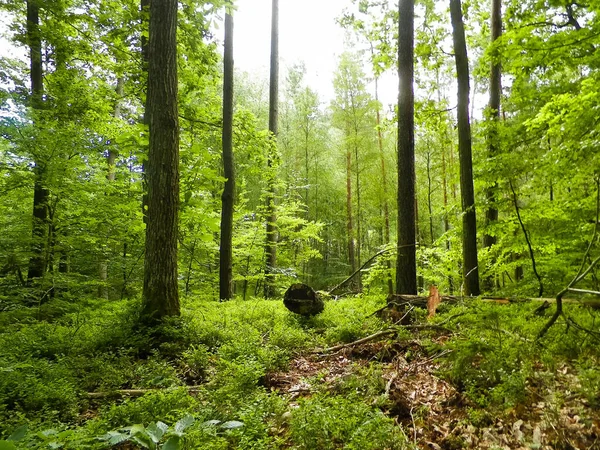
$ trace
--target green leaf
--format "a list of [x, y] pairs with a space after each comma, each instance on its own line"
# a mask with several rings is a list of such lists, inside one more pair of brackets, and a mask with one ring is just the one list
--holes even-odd
[[220, 425], [221, 428], [226, 429], [236, 429], [244, 426], [244, 423], [239, 421], [237, 421], [233, 420], [235, 421], [228, 421]]
[[171, 436], [163, 445], [161, 448], [163, 450], [180, 450], [183, 448], [182, 445], [182, 441], [180, 436]]
[[220, 420], [212, 419], [214, 420], [209, 420], [202, 423], [201, 426], [206, 427], [211, 426], [215, 426], [221, 423], [221, 421]]
[[109, 431], [109, 432], [102, 436], [98, 438], [99, 440], [106, 441], [111, 445], [115, 445], [120, 443], [123, 442], [129, 438], [129, 435], [116, 431]]
[[56, 430], [52, 429], [48, 429], [37, 433], [36, 434], [37, 437], [45, 441], [59, 433]]
[[176, 433], [180, 433], [193, 424], [195, 420], [192, 415], [187, 415], [181, 419], [175, 424], [174, 428]]
[[27, 433], [28, 429], [28, 428], [27, 424], [26, 424], [19, 427], [8, 437], [8, 441], [19, 441], [23, 439]]
[[152, 423], [146, 428], [146, 432], [155, 443], [158, 443], [161, 439], [168, 428], [168, 426], [160, 421], [156, 423]]
[[15, 444], [12, 441], [2, 440], [0, 442], [0, 450], [17, 450], [17, 448]]
[[142, 432], [138, 432], [130, 438], [131, 441], [136, 443], [144, 448], [151, 449], [149, 450], [154, 450], [157, 448], [156, 445], [146, 431]]

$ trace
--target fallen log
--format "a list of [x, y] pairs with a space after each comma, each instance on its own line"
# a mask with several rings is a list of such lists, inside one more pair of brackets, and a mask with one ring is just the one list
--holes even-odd
[[[151, 392], [157, 392], [177, 388], [184, 387], [184, 386], [171, 386], [173, 387], [163, 388], [139, 389], [122, 389], [110, 391], [98, 392], [87, 392], [86, 394], [88, 398], [94, 399], [98, 399], [114, 397], [139, 397]], [[196, 392], [200, 390], [202, 386], [185, 386], [188, 392]]]
[[[403, 295], [395, 294], [387, 296], [387, 303], [393, 306], [413, 305], [413, 306], [426, 308], [429, 297], [416, 295]], [[510, 297], [499, 297], [483, 296], [478, 299], [501, 304], [537, 302], [541, 302], [556, 303], [556, 298], [548, 298], [526, 297], [522, 298]], [[578, 303], [596, 309], [600, 309], [600, 299], [591, 299], [563, 298], [561, 302], [568, 303]], [[462, 301], [471, 301], [477, 299], [476, 297], [454, 296], [440, 296], [442, 303], [458, 303]]]

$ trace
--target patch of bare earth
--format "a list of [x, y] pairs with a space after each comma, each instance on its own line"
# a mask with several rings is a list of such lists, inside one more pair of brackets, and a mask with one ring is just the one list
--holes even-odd
[[542, 383], [533, 378], [528, 387], [529, 399], [525, 404], [488, 415], [484, 425], [474, 426], [469, 418], [470, 403], [451, 384], [436, 376], [441, 360], [447, 352], [427, 355], [417, 340], [406, 343], [366, 343], [328, 355], [312, 354], [300, 356], [291, 361], [288, 371], [269, 374], [266, 385], [293, 400], [314, 393], [318, 387], [321, 392], [324, 386], [335, 386], [373, 360], [381, 364], [386, 389], [380, 393], [388, 398], [384, 412], [395, 419], [406, 431], [408, 437], [417, 448], [441, 450], [468, 449], [514, 449], [567, 450], [600, 449], [600, 411], [593, 409], [582, 396], [577, 394], [579, 381], [568, 366], [563, 366], [553, 374], [546, 374]]

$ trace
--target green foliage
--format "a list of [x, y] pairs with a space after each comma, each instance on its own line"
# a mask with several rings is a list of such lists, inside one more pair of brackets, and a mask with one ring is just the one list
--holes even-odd
[[160, 421], [151, 423], [146, 427], [140, 424], [130, 426], [121, 428], [117, 431], [110, 431], [97, 439], [107, 442], [109, 445], [114, 446], [126, 441], [132, 442], [143, 448], [153, 450], [159, 449], [166, 450], [179, 450], [183, 449], [183, 439], [186, 429], [194, 423], [194, 417], [187, 415], [175, 423], [172, 428]]
[[299, 408], [293, 411], [290, 426], [292, 438], [300, 449], [334, 449], [343, 446], [350, 449], [379, 449], [383, 448], [402, 449], [407, 447], [406, 438], [401, 429], [390, 419], [385, 417], [379, 410], [375, 410], [367, 406], [355, 397], [321, 396], [314, 396], [299, 403]]
[[[594, 344], [581, 341], [582, 336], [577, 331], [564, 334], [563, 330], [551, 329], [543, 344], [536, 341], [537, 334], [548, 318], [536, 316], [533, 312], [537, 305], [526, 303], [501, 306], [490, 302], [480, 301], [471, 306], [454, 308], [448, 314], [457, 317], [451, 321], [460, 331], [460, 335], [452, 339], [448, 344], [448, 348], [452, 349], [443, 372], [478, 408], [512, 406], [523, 403], [528, 399], [531, 392], [528, 387], [543, 371], [544, 366], [553, 372], [562, 362], [576, 360], [582, 355], [595, 354]], [[591, 369], [589, 373], [584, 365], [579, 373], [584, 381], [582, 389], [591, 400], [594, 398], [593, 390], [597, 371]], [[571, 313], [575, 321], [585, 327], [592, 326], [593, 320], [586, 312], [574, 307]], [[540, 383], [546, 384], [547, 380]]]

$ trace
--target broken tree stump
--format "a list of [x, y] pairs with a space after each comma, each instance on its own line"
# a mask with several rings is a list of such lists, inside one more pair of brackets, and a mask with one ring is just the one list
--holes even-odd
[[285, 293], [283, 302], [285, 307], [292, 312], [304, 316], [311, 316], [321, 313], [324, 309], [324, 302], [320, 295], [309, 286], [301, 283], [297, 283], [290, 286]]

